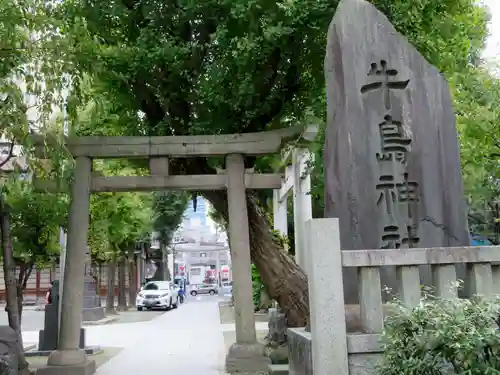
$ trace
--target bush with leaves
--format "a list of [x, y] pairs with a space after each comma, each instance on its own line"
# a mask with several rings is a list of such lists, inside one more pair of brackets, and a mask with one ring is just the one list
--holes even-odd
[[379, 369], [379, 375], [437, 375], [460, 374], [474, 375], [485, 374], [500, 374], [500, 331], [498, 330], [500, 303], [499, 299], [445, 299], [426, 296], [417, 307], [411, 309], [400, 303], [394, 304], [394, 311], [386, 320], [382, 341], [384, 352], [384, 357]]
[[254, 308], [257, 309], [260, 307], [261, 293], [263, 286], [260, 275], [257, 269], [253, 263], [251, 267], [252, 284], [253, 300]]

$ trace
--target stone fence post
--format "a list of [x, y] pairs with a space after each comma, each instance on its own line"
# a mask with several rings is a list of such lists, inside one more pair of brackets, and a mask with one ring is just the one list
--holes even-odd
[[305, 229], [307, 247], [309, 252], [308, 270], [310, 310], [310, 318], [312, 345], [312, 365], [314, 374], [320, 375], [324, 374], [349, 375], [343, 284], [342, 269], [342, 257], [340, 243], [338, 219], [334, 218], [312, 219], [306, 222]]

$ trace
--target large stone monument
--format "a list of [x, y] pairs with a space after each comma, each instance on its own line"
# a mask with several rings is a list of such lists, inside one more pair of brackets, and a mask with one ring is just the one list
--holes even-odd
[[86, 322], [89, 321], [96, 321], [101, 320], [105, 318], [105, 308], [101, 306], [101, 302], [100, 297], [97, 293], [96, 283], [94, 279], [91, 274], [91, 258], [90, 251], [87, 247], [85, 266], [84, 287], [83, 296], [84, 300], [83, 302], [82, 321]]
[[[325, 217], [339, 217], [341, 246], [343, 250], [454, 246], [469, 245], [470, 241], [463, 192], [458, 141], [449, 88], [446, 81], [437, 69], [423, 58], [374, 6], [363, 0], [342, 0], [329, 28], [325, 70], [327, 86], [328, 125], [325, 144]], [[346, 303], [355, 303], [357, 299], [356, 276], [355, 270], [344, 270]], [[382, 275], [382, 284], [392, 287], [395, 274], [392, 269], [386, 269]], [[430, 275], [426, 272], [422, 272], [425, 282]]]
[[[59, 280], [54, 280], [52, 283], [52, 303], [46, 305], [44, 315], [44, 329], [39, 331], [39, 340], [38, 351], [33, 351], [26, 355], [48, 355], [52, 351], [56, 349], [57, 347], [59, 331], [59, 311], [60, 289], [60, 284]], [[80, 348], [85, 349], [85, 332], [84, 328], [80, 328]]]

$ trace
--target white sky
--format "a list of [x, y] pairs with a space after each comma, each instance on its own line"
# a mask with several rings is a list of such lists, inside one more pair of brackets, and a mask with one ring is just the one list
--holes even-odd
[[486, 48], [484, 52], [484, 57], [489, 60], [492, 59], [496, 60], [497, 63], [500, 63], [500, 0], [482, 0], [490, 9], [491, 15], [491, 21], [489, 25], [490, 35], [488, 39]]

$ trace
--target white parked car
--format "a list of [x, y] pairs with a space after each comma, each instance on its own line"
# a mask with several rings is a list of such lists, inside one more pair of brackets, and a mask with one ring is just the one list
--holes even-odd
[[137, 310], [141, 311], [144, 309], [152, 310], [153, 309], [162, 309], [169, 310], [173, 308], [177, 308], [179, 304], [178, 287], [168, 281], [152, 281], [145, 284], [141, 289], [136, 298], [136, 304]]

